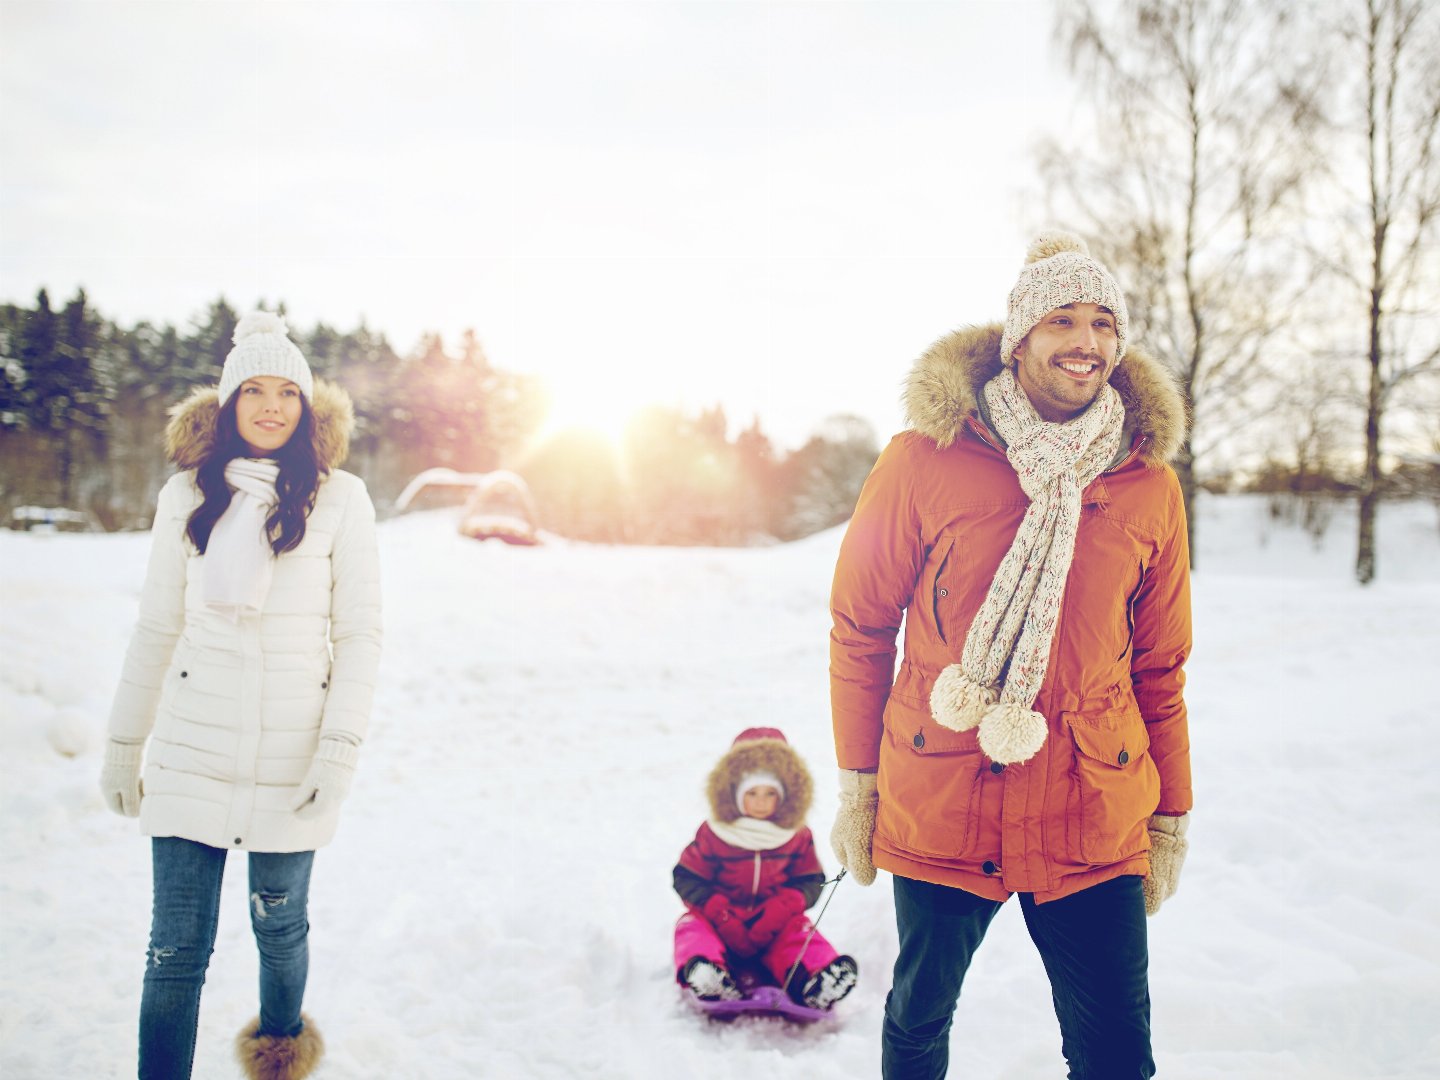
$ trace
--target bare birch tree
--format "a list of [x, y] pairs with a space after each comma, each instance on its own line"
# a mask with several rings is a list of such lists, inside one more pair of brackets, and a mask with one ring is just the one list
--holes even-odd
[[1102, 7], [1088, 0], [1059, 4], [1055, 33], [1076, 78], [1085, 116], [1075, 118], [1066, 137], [1041, 149], [1042, 172], [1053, 218], [1082, 232], [1127, 290], [1133, 337], [1175, 371], [1191, 414], [1192, 426], [1175, 464], [1189, 513], [1192, 561], [1195, 557], [1195, 500], [1207, 459], [1242, 434], [1263, 408], [1257, 391], [1270, 347], [1290, 313], [1288, 298], [1297, 288], [1294, 262], [1280, 253], [1281, 223], [1305, 173], [1303, 132], [1312, 119], [1310, 92], [1297, 72], [1302, 67], [1287, 45], [1292, 12], [1284, 0], [1125, 0]]
[[1382, 467], [1387, 419], [1421, 377], [1440, 375], [1440, 182], [1440, 12], [1430, 0], [1343, 0], [1324, 9], [1333, 16], [1318, 28], [1328, 64], [1333, 98], [1328, 102], [1316, 159], [1330, 182], [1324, 195], [1326, 213], [1317, 215], [1312, 256], [1341, 282], [1356, 310], [1364, 310], [1365, 336], [1350, 354], [1363, 356], [1367, 379], [1364, 398], [1364, 461], [1359, 500], [1356, 577], [1364, 585], [1376, 578], [1376, 517], [1384, 491]]

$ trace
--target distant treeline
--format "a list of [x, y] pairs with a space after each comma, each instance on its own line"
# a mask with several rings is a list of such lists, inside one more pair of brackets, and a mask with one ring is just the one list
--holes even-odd
[[[399, 355], [383, 335], [363, 325], [345, 332], [323, 324], [290, 330], [317, 376], [339, 382], [354, 399], [357, 423], [346, 468], [365, 478], [383, 515], [412, 475], [438, 465], [476, 473], [505, 467], [521, 475], [531, 486], [544, 528], [569, 537], [610, 542], [697, 544], [743, 544], [797, 538], [846, 520], [877, 452], [874, 430], [858, 417], [832, 417], [795, 452], [779, 453], [756, 422], [731, 438], [727, 418], [719, 408], [692, 415], [659, 406], [641, 409], [619, 448], [579, 430], [539, 438], [549, 405], [540, 380], [494, 368], [472, 331], [450, 350], [438, 335], [426, 335], [410, 353]], [[169, 409], [196, 387], [216, 385], [239, 314], [221, 297], [184, 327], [143, 322], [124, 328], [96, 311], [83, 289], [57, 310], [43, 288], [31, 307], [0, 304], [0, 512], [6, 525], [19, 505], [85, 510], [105, 530], [147, 527], [159, 488], [171, 471], [163, 457], [162, 434]]]

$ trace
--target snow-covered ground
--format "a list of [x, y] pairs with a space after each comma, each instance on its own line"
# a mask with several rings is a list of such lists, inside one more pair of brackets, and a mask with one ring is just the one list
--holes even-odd
[[[386, 653], [371, 737], [337, 841], [318, 855], [312, 889], [312, 978], [306, 1004], [331, 1046], [318, 1078], [869, 1078], [878, 1075], [878, 1028], [896, 942], [887, 875], [869, 890], [843, 881], [822, 926], [861, 965], [861, 984], [830, 1021], [805, 1029], [766, 1019], [712, 1025], [683, 1008], [670, 974], [671, 866], [703, 816], [702, 778], [738, 729], [758, 723], [781, 726], [811, 765], [819, 788], [811, 824], [823, 842], [835, 804], [826, 671], [827, 591], [840, 531], [765, 550], [628, 549], [555, 542], [530, 551], [462, 539], [444, 512], [393, 519], [380, 528], [387, 611]], [[1353, 521], [1339, 515], [1324, 548], [1266, 518], [1262, 501], [1230, 497], [1205, 504], [1195, 586], [1197, 642], [1189, 682], [1197, 803], [1182, 891], [1150, 925], [1155, 1041], [1163, 1078], [1412, 1078], [1440, 1076], [1439, 694], [1440, 550], [1433, 507], [1390, 507], [1381, 521], [1381, 582], [1365, 590], [1349, 582]], [[135, 610], [147, 545], [145, 535], [36, 537], [0, 532], [0, 1072], [6, 1079], [130, 1077], [149, 914], [149, 856], [135, 824], [105, 812], [95, 788], [106, 712]], [[1002, 911], [973, 969], [953, 1033], [954, 1076], [1025, 1079], [1062, 1076], [1058, 1035], [1041, 967], [1013, 903]], [[230, 860], [218, 941], [200, 1016], [197, 1077], [230, 1077], [230, 1038], [255, 1011], [256, 959], [247, 921], [244, 860]]]

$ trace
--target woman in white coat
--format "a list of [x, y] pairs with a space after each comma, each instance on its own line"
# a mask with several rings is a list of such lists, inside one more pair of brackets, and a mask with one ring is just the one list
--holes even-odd
[[248, 1077], [295, 1080], [310, 1074], [324, 1049], [320, 1033], [301, 1009], [308, 969], [307, 895], [314, 851], [332, 839], [367, 727], [380, 648], [380, 596], [373, 507], [362, 480], [336, 468], [347, 452], [354, 411], [345, 392], [314, 378], [280, 317], [259, 311], [240, 320], [217, 390], [198, 391], [178, 407], [167, 430], [167, 453], [181, 469], [160, 492], [139, 616], [113, 706], [101, 786], [107, 804], [119, 814], [140, 817], [141, 831], [152, 838], [154, 906], [140, 1017], [139, 1074], [144, 1080], [191, 1076], [201, 990], [215, 938], [221, 881], [228, 850], [249, 854], [250, 915], [260, 957], [260, 1011], [237, 1039], [237, 1052]]

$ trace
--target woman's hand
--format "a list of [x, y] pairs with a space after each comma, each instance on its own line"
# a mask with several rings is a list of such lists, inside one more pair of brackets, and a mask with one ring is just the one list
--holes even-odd
[[142, 794], [141, 771], [144, 746], [144, 740], [137, 742], [126, 741], [112, 737], [108, 739], [99, 785], [106, 805], [112, 812], [128, 817], [139, 816]]
[[326, 735], [321, 737], [314, 758], [291, 803], [291, 809], [302, 819], [314, 819], [338, 807], [348, 795], [358, 754], [358, 746], [343, 735]]

